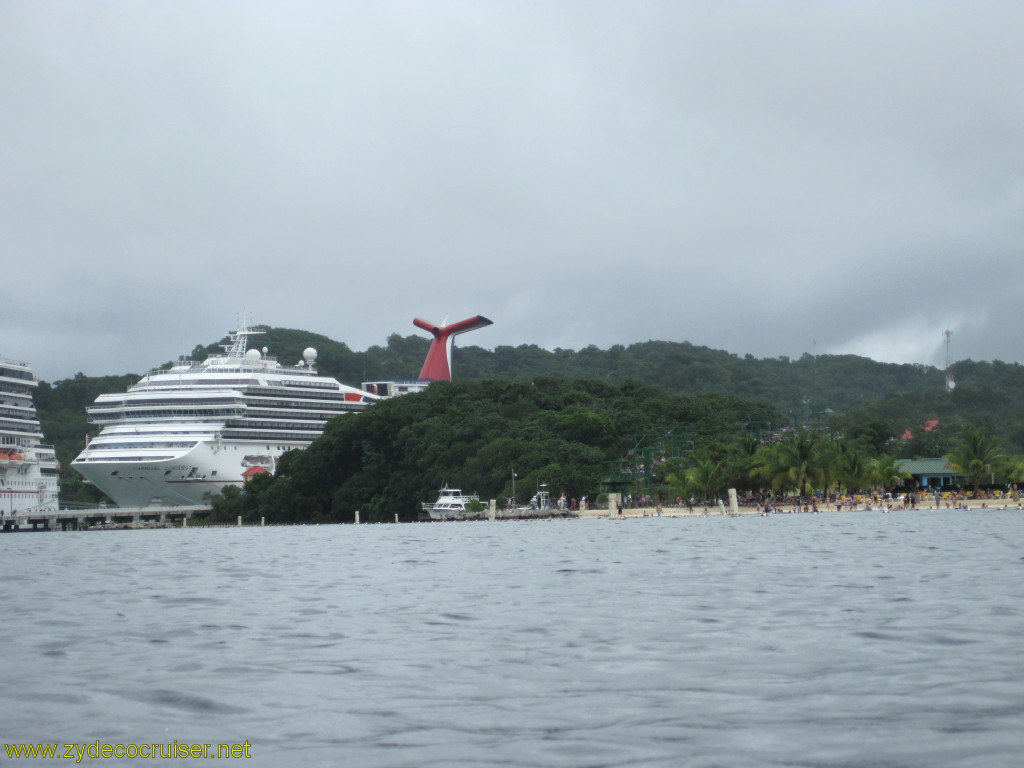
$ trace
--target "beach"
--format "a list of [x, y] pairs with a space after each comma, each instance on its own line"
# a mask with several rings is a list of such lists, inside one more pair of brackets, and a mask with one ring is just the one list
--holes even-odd
[[[1006, 499], [941, 499], [937, 502], [929, 497], [912, 507], [904, 507], [902, 502], [873, 502], [869, 499], [860, 501], [842, 501], [838, 509], [836, 502], [822, 502], [816, 507], [793, 504], [779, 504], [766, 513], [763, 507], [744, 505], [738, 506], [738, 515], [817, 514], [866, 511], [897, 512], [913, 509], [922, 510], [940, 510], [962, 509], [966, 511], [995, 510], [1024, 510], [1020, 500]], [[662, 505], [661, 517], [685, 517], [733, 515], [728, 505], [723, 499], [724, 508], [717, 505], [695, 505], [691, 508]], [[595, 508], [579, 511], [580, 517], [594, 518], [617, 517], [625, 518], [658, 517], [657, 507], [644, 506], [623, 509], [620, 515], [603, 508]]]

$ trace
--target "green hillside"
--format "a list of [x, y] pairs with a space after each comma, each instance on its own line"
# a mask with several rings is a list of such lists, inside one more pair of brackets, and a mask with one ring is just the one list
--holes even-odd
[[616, 469], [609, 465], [633, 452], [627, 467], [637, 481], [654, 488], [661, 480], [661, 459], [672, 458], [664, 440], [651, 444], [652, 452], [635, 451], [637, 435], [664, 432], [665, 425], [678, 425], [676, 446], [689, 453], [750, 444], [747, 415], [765, 406], [736, 397], [713, 394], [671, 395], [653, 387], [630, 383], [616, 386], [594, 381], [567, 382], [540, 376], [532, 382], [466, 381], [436, 384], [422, 393], [383, 401], [360, 415], [332, 419], [322, 437], [305, 450], [285, 453], [275, 476], [263, 475], [248, 482], [245, 493], [231, 487], [216, 504], [216, 519], [232, 520], [239, 515], [250, 521], [287, 522], [350, 522], [359, 508], [363, 521], [415, 519], [420, 501], [434, 498], [440, 485], [447, 482], [487, 498], [504, 499], [511, 495], [513, 470], [524, 503], [539, 483], [547, 483], [554, 494], [579, 499], [586, 495], [593, 501], [613, 487], [604, 482]]
[[[1024, 453], [1024, 367], [1015, 363], [962, 361], [953, 366], [957, 389], [947, 392], [944, 372], [931, 366], [886, 364], [851, 355], [805, 355], [798, 359], [744, 357], [687, 343], [651, 341], [625, 346], [548, 351], [534, 345], [500, 346], [491, 351], [473, 345], [456, 349], [454, 362], [455, 378], [460, 381], [532, 382], [538, 379], [599, 383], [616, 387], [631, 384], [655, 389], [667, 395], [718, 394], [741, 399], [751, 411], [744, 416], [754, 430], [775, 429], [782, 425], [828, 428], [833, 435], [861, 439], [871, 444], [875, 453], [884, 451], [897, 457], [940, 456], [950, 451], [965, 428], [980, 426], [997, 438], [1006, 454]], [[389, 336], [385, 345], [358, 352], [323, 335], [293, 329], [267, 328], [259, 343], [286, 366], [301, 360], [304, 348], [315, 346], [319, 371], [354, 386], [365, 380], [411, 378], [417, 376], [430, 342], [425, 336]], [[80, 374], [71, 379], [39, 384], [36, 400], [46, 439], [55, 444], [62, 467], [62, 498], [67, 501], [97, 499], [94, 490], [83, 486], [69, 464], [88, 434], [97, 430], [86, 423], [85, 408], [101, 392], [123, 391], [137, 376], [86, 377]], [[194, 347], [191, 356], [196, 359], [219, 350], [224, 340]], [[618, 436], [628, 442], [632, 432]]]

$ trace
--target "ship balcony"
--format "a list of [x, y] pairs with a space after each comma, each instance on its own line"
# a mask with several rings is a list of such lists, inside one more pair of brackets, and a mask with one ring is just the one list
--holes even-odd
[[244, 417], [245, 407], [227, 408], [163, 408], [159, 409], [143, 408], [105, 408], [89, 407], [87, 411], [91, 422], [95, 424], [103, 424], [118, 423], [126, 421], [147, 421], [170, 420], [174, 421], [189, 420], [220, 420]]

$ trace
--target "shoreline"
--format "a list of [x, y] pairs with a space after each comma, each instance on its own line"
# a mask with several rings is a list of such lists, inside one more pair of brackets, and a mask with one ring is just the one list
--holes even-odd
[[[952, 510], [957, 509], [964, 511], [989, 510], [1024, 510], [1024, 502], [1007, 499], [976, 500], [970, 499], [936, 505], [927, 503], [905, 508], [901, 505], [885, 506], [881, 505], [873, 506], [869, 503], [843, 504], [841, 509], [837, 509], [834, 503], [822, 505], [816, 512], [797, 505], [781, 505], [767, 512], [758, 507], [739, 506], [738, 516], [763, 516], [793, 514], [834, 514], [838, 512], [883, 512]], [[579, 512], [579, 518], [608, 518], [617, 519], [651, 517], [658, 517], [656, 507], [637, 507], [623, 510], [621, 515], [609, 515], [608, 509], [590, 509]], [[677, 517], [734, 516], [727, 506], [723, 512], [718, 506], [711, 507], [695, 506], [692, 511], [685, 507], [663, 507], [661, 517]]]
[[[735, 515], [727, 508], [701, 506], [692, 508], [663, 507], [660, 517], [669, 518], [768, 516], [798, 514], [834, 514], [838, 512], [887, 512], [957, 510], [966, 512], [1024, 510], [1024, 500], [1000, 499], [983, 500], [959, 500], [955, 503], [923, 504], [905, 508], [901, 505], [877, 506], [862, 502], [858, 504], [844, 503], [839, 510], [834, 503], [824, 505], [816, 511], [792, 504], [782, 505], [767, 512], [758, 507], [741, 506]], [[247, 523], [241, 525], [234, 523], [198, 524], [182, 526], [180, 521], [148, 521], [108, 523], [100, 525], [85, 525], [66, 528], [3, 528], [3, 532], [109, 531], [116, 530], [194, 529], [269, 527], [319, 525], [344, 525], [349, 523], [321, 523], [297, 522], [267, 525]], [[610, 515], [607, 509], [578, 510], [575, 516], [561, 512], [550, 515], [537, 514], [525, 517], [496, 516], [495, 521], [570, 519], [616, 519], [659, 518], [656, 507], [638, 507], [623, 510], [621, 515]], [[401, 521], [406, 522], [456, 522], [489, 521], [486, 515], [458, 520], [428, 521]], [[381, 521], [366, 524], [389, 524]]]

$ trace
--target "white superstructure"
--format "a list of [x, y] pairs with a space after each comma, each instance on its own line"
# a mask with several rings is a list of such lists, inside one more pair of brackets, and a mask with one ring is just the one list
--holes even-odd
[[32, 392], [38, 383], [28, 364], [0, 358], [0, 514], [9, 515], [14, 513], [34, 511], [58, 511], [58, 464], [53, 446], [42, 444], [42, 433], [32, 398]]
[[232, 334], [224, 354], [212, 356], [202, 362], [182, 361], [168, 369], [152, 371], [124, 393], [100, 395], [88, 409], [90, 421], [103, 427], [71, 465], [121, 506], [138, 507], [152, 504], [200, 505], [208, 493], [218, 494], [225, 485], [241, 485], [246, 471], [274, 471], [278, 457], [286, 450], [306, 447], [321, 434], [328, 419], [340, 414], [362, 410], [378, 396], [318, 374], [315, 369], [316, 350], [308, 347], [295, 367], [283, 367], [264, 350], [248, 349], [248, 338], [261, 332], [243, 326]]

